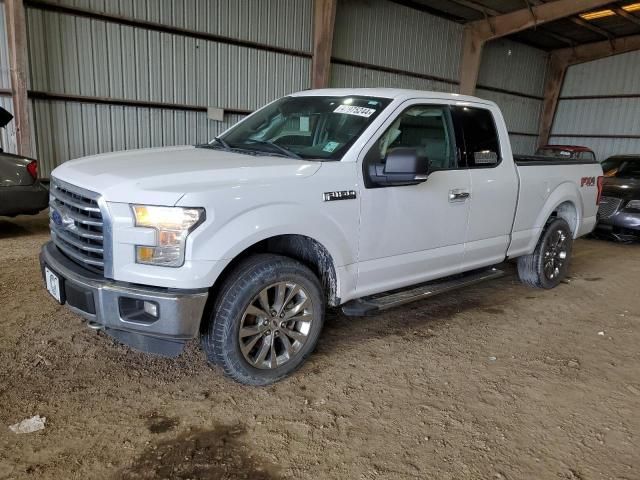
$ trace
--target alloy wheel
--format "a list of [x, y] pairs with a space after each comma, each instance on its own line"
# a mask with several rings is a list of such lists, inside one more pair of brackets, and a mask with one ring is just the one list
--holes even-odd
[[268, 286], [259, 292], [249, 304], [243, 315], [238, 333], [241, 353], [244, 357], [253, 367], [261, 369], [273, 369], [279, 367], [288, 362], [299, 353], [308, 338], [313, 318], [313, 306], [310, 296], [303, 287], [293, 282], [279, 282]]
[[550, 234], [544, 254], [543, 260], [544, 264], [544, 275], [550, 280], [557, 278], [560, 274], [568, 256], [568, 248], [567, 235], [563, 230], [559, 229]]

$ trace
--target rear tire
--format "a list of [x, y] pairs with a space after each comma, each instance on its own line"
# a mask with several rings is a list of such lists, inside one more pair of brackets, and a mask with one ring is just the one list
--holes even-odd
[[566, 276], [572, 252], [573, 240], [571, 229], [565, 220], [556, 217], [548, 223], [543, 231], [535, 250], [532, 254], [524, 256], [518, 258], [518, 272], [521, 282], [531, 287], [549, 289], [556, 287]]
[[315, 348], [323, 325], [325, 309], [321, 284], [312, 271], [304, 265], [288, 257], [270, 254], [259, 254], [251, 257], [240, 263], [223, 284], [216, 299], [210, 319], [201, 337], [201, 344], [210, 362], [220, 365], [226, 375], [243, 384], [258, 386], [271, 384], [288, 376], [300, 367]]

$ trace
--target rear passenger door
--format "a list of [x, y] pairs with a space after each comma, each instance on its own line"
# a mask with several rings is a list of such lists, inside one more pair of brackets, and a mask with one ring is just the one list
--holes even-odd
[[458, 105], [451, 108], [460, 147], [460, 163], [470, 171], [471, 190], [470, 195], [470, 208], [463, 263], [464, 270], [468, 270], [496, 264], [504, 260], [511, 235], [516, 206], [518, 190], [518, 180], [507, 131], [499, 111], [495, 107], [463, 106]]

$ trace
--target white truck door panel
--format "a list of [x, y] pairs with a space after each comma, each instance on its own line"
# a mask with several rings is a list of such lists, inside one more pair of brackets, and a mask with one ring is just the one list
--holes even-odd
[[468, 170], [437, 171], [430, 175], [427, 181], [419, 185], [370, 189], [363, 189], [361, 197], [361, 226], [359, 260], [358, 294], [362, 295], [391, 289], [447, 275], [459, 270], [464, 250], [464, 241], [469, 211], [469, 201], [448, 201], [451, 190], [469, 190], [470, 184]]
[[499, 110], [494, 107], [466, 106], [455, 108], [458, 125], [463, 131], [465, 149], [462, 154], [469, 168], [471, 185], [470, 208], [464, 258], [464, 269], [468, 270], [498, 263], [504, 260], [509, 242], [515, 213], [518, 190], [518, 180], [509, 141], [507, 130]]
[[469, 210], [470, 176], [468, 170], [455, 170], [456, 155], [453, 129], [447, 105], [414, 100], [405, 102], [380, 130], [380, 135], [374, 137], [363, 151], [360, 164], [374, 147], [383, 158], [387, 151], [397, 147], [417, 147], [430, 161], [434, 170], [425, 182], [417, 185], [370, 188], [363, 186], [360, 192], [361, 217], [357, 293], [361, 296], [414, 284], [458, 272], [462, 263]]

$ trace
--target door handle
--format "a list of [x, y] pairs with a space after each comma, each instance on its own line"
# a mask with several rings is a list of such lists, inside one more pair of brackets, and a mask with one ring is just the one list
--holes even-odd
[[458, 190], [450, 190], [449, 193], [449, 202], [464, 202], [470, 197], [470, 193], [468, 191]]

